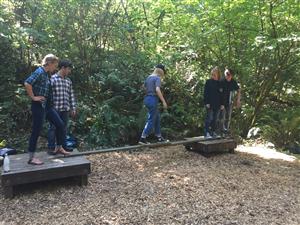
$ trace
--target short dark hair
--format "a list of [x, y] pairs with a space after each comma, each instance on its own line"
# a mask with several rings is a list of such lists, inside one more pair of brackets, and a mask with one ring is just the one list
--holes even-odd
[[72, 62], [69, 60], [64, 59], [59, 61], [59, 65], [58, 66], [60, 70], [62, 67], [68, 68], [66, 67], [73, 68]]
[[165, 66], [166, 65], [160, 64], [158, 64], [154, 67], [157, 68], [162, 69], [165, 75], [167, 72]]

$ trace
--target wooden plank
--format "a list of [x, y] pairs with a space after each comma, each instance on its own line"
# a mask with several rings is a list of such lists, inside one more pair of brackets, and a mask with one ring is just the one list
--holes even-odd
[[37, 157], [41, 158], [45, 163], [42, 165], [32, 165], [28, 164], [28, 154], [24, 154], [14, 155], [10, 156], [10, 171], [6, 172], [2, 171], [1, 176], [1, 180], [5, 197], [13, 197], [13, 187], [17, 185], [37, 182], [57, 179], [71, 177], [80, 177], [80, 184], [84, 185], [87, 184], [87, 176], [91, 171], [90, 162], [86, 158], [82, 157], [72, 157], [59, 158], [56, 156], [50, 156], [44, 152], [37, 153]]
[[128, 151], [141, 149], [146, 148], [154, 148], [168, 146], [183, 145], [197, 142], [201, 141], [205, 141], [209, 139], [206, 139], [202, 136], [198, 136], [200, 137], [196, 137], [186, 138], [183, 140], [169, 142], [155, 143], [148, 144], [144, 145], [136, 145], [120, 147], [103, 149], [96, 149], [94, 150], [81, 152], [69, 155], [67, 158], [70, 157], [84, 156], [88, 155], [105, 153], [110, 152]]
[[221, 139], [213, 140], [209, 139], [204, 141], [194, 142], [196, 143], [185, 144], [185, 146], [187, 150], [191, 150], [198, 151], [204, 153], [210, 153], [225, 152], [230, 151], [228, 152], [233, 152], [237, 145], [236, 141], [234, 139], [230, 139], [226, 138], [228, 139]]
[[91, 173], [90, 172], [90, 164], [86, 164], [88, 165], [82, 165], [66, 167], [57, 168], [53, 168], [45, 170], [37, 170], [11, 174], [10, 175], [2, 176], [2, 185], [5, 186], [16, 185], [21, 184], [32, 183], [42, 181], [57, 179], [83, 175]]
[[213, 140], [207, 139], [209, 140], [198, 142], [204, 145], [214, 145], [223, 144], [232, 143], [233, 141], [233, 139], [219, 139]]

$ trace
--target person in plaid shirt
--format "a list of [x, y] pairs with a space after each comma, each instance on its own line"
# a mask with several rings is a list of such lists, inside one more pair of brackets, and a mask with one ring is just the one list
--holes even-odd
[[[72, 63], [68, 60], [61, 60], [59, 63], [59, 71], [51, 77], [50, 81], [52, 89], [53, 97], [53, 105], [55, 109], [58, 113], [65, 125], [65, 133], [67, 133], [67, 127], [70, 113], [73, 118], [76, 114], [76, 105], [74, 93], [72, 86], [72, 82], [67, 76], [71, 73], [72, 67]], [[52, 154], [55, 147], [56, 128], [55, 128], [54, 124], [50, 122], [48, 133], [48, 154]], [[66, 147], [66, 137], [64, 138], [63, 147], [64, 149], [68, 150]]]
[[52, 73], [56, 70], [58, 63], [58, 58], [52, 54], [47, 54], [42, 61], [42, 66], [38, 68], [26, 79], [24, 83], [27, 93], [32, 100], [31, 106], [32, 116], [32, 132], [29, 141], [29, 145], [28, 149], [29, 155], [29, 159], [28, 164], [39, 165], [44, 164], [41, 160], [35, 157], [36, 146], [39, 135], [43, 125], [44, 117], [45, 117], [55, 125], [58, 132], [57, 133], [58, 144], [56, 150], [54, 151], [59, 152], [65, 155], [70, 154], [61, 147], [65, 136], [64, 129], [64, 124], [55, 110], [52, 106], [52, 98], [51, 87], [48, 73]]

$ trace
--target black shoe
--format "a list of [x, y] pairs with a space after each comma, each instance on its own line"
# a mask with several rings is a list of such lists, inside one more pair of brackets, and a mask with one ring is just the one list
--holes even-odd
[[73, 148], [67, 147], [62, 147], [68, 152], [73, 152]]
[[49, 156], [50, 155], [55, 155], [58, 153], [55, 152], [55, 148], [51, 149], [53, 148], [48, 148], [47, 152]]
[[147, 138], [140, 138], [140, 139], [138, 143], [142, 145], [149, 144], [151, 144], [145, 139]]
[[169, 140], [165, 139], [162, 137], [157, 137], [157, 142], [169, 142]]

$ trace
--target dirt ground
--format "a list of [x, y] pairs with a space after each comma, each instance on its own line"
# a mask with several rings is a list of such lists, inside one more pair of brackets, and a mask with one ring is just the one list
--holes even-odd
[[202, 224], [238, 225], [243, 224], [256, 225], [260, 224], [300, 225], [300, 181], [299, 177], [300, 167], [299, 162], [289, 162], [281, 160], [265, 159], [243, 152], [237, 152], [233, 154], [223, 154], [205, 157], [195, 152], [187, 152], [182, 145], [155, 149], [145, 149], [139, 152], [109, 153], [94, 155], [88, 157], [92, 164], [92, 172], [89, 177], [88, 186], [80, 187], [73, 180], [42, 183], [20, 190], [12, 200], [4, 199], [1, 188], [0, 201], [0, 224], [80, 224], [84, 225], [97, 224]]

